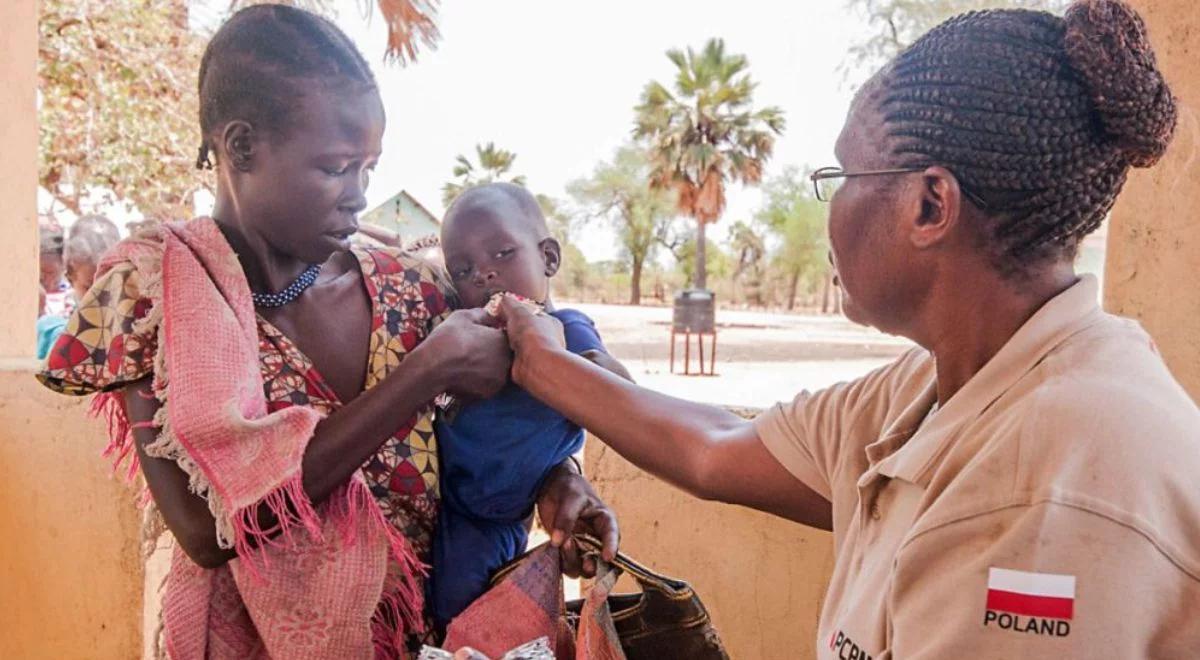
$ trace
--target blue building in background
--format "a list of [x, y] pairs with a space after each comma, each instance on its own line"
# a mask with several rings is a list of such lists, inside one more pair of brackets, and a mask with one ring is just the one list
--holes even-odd
[[440, 220], [410, 194], [406, 190], [402, 190], [375, 208], [360, 216], [360, 223], [369, 223], [398, 234], [403, 244], [407, 245], [415, 241], [440, 234]]

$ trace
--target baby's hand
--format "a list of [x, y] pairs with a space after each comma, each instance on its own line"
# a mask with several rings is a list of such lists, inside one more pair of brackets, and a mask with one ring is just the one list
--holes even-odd
[[619, 543], [619, 529], [616, 515], [596, 493], [585, 477], [572, 469], [565, 462], [551, 470], [544, 483], [537, 502], [538, 513], [544, 527], [551, 532], [551, 543], [562, 552], [563, 572], [571, 576], [594, 577], [597, 568], [594, 558], [584, 556], [573, 537], [577, 533], [589, 534], [601, 540], [603, 547], [601, 555], [604, 560], [610, 562], [615, 558]]

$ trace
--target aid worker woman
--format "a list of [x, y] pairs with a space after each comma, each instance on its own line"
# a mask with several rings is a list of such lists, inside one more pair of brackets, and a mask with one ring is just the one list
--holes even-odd
[[850, 318], [911, 339], [921, 347], [857, 381], [798, 396], [748, 423], [724, 411], [643, 390], [564, 351], [552, 322], [507, 304], [516, 382], [588, 428], [630, 461], [699, 497], [744, 505], [835, 533], [836, 563], [819, 624], [819, 658], [1180, 658], [1200, 655], [1200, 412], [1169, 372], [1140, 326], [1100, 310], [1097, 280], [1075, 274], [1072, 263], [1082, 239], [1101, 225], [1131, 168], [1152, 166], [1167, 148], [1176, 120], [1175, 101], [1159, 72], [1140, 17], [1117, 0], [1085, 0], [1074, 3], [1062, 18], [1039, 12], [1009, 10], [964, 14], [931, 31], [871, 79], [856, 97], [836, 147], [838, 166], [814, 173], [819, 196], [829, 201], [832, 255]]

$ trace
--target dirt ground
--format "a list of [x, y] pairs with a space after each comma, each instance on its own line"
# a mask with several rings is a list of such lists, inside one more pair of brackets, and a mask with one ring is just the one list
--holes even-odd
[[[672, 395], [710, 403], [747, 407], [765, 407], [776, 401], [791, 399], [798, 391], [823, 387], [857, 377], [885, 364], [912, 346], [911, 342], [852, 324], [843, 317], [725, 310], [717, 311], [716, 376], [683, 376], [684, 336], [677, 336], [675, 374], [669, 373], [671, 308], [563, 303], [558, 306], [575, 308], [592, 317], [610, 352], [623, 362], [640, 384]], [[692, 336], [690, 351], [692, 373], [698, 370], [697, 339]], [[703, 340], [706, 367], [710, 359], [710, 337]]]

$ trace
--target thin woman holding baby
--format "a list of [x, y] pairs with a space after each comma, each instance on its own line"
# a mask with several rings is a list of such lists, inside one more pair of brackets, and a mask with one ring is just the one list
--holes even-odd
[[[213, 218], [173, 224], [118, 246], [49, 357], [40, 379], [49, 387], [70, 394], [94, 393], [109, 418], [117, 456], [135, 454], [154, 501], [178, 543], [163, 603], [168, 652], [175, 658], [403, 657], [431, 631], [422, 603], [439, 499], [439, 473], [430, 402], [444, 391], [466, 399], [495, 395], [507, 382], [511, 356], [502, 332], [485, 324], [483, 310], [450, 311], [452, 288], [439, 271], [396, 250], [356, 248], [350, 244], [371, 170], [380, 155], [385, 114], [370, 69], [348, 38], [325, 19], [290, 7], [264, 5], [241, 10], [218, 31], [205, 51], [199, 78], [202, 166], [214, 159], [218, 185]], [[616, 544], [615, 519], [568, 460], [552, 468], [540, 491], [543, 517], [561, 539], [578, 525]]]

